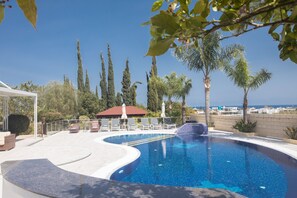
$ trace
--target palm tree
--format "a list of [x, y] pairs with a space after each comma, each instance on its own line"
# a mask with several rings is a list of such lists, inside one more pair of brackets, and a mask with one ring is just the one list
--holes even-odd
[[174, 54], [176, 58], [187, 65], [190, 70], [199, 71], [203, 72], [204, 77], [203, 82], [204, 80], [205, 94], [205, 119], [207, 126], [209, 122], [210, 95], [211, 80], [210, 76], [211, 72], [217, 70], [224, 65], [229, 63], [232, 59], [232, 58], [238, 54], [237, 52], [242, 51], [243, 47], [239, 45], [231, 45], [224, 48], [220, 47], [220, 34], [217, 32], [205, 36], [204, 39], [200, 39], [197, 43], [193, 43], [179, 48], [175, 50]]
[[180, 84], [180, 90], [179, 88], [177, 97], [180, 98], [182, 98], [182, 121], [183, 125], [185, 123], [186, 111], [186, 97], [189, 93], [191, 88], [192, 88], [192, 80], [187, 78], [187, 77], [183, 75], [179, 78]]
[[172, 99], [173, 97], [177, 97], [179, 95], [178, 92], [180, 84], [180, 80], [177, 76], [175, 72], [173, 72], [170, 74], [165, 76], [164, 78], [164, 82], [166, 87], [166, 91], [165, 94], [168, 98], [169, 106], [169, 115], [171, 115], [172, 109]]
[[270, 79], [272, 74], [267, 71], [268, 70], [262, 69], [257, 73], [254, 76], [250, 74], [249, 67], [245, 58], [242, 54], [236, 62], [235, 61], [235, 66], [234, 68], [230, 66], [225, 66], [225, 71], [229, 78], [233, 81], [235, 85], [243, 89], [244, 93], [243, 106], [243, 119], [245, 124], [247, 124], [247, 116], [248, 98], [248, 94], [251, 89], [254, 90], [258, 88]]

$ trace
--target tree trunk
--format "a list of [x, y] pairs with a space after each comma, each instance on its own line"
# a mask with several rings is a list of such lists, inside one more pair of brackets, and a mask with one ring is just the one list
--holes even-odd
[[185, 98], [183, 95], [182, 102], [182, 123], [184, 124], [186, 120], [186, 109]]
[[205, 117], [206, 125], [210, 124], [209, 123], [210, 111], [209, 113], [210, 103], [210, 79], [207, 75], [204, 79], [205, 93]]
[[247, 92], [244, 93], [243, 109], [243, 120], [246, 125], [247, 123], [247, 109], [248, 105]]
[[168, 99], [169, 105], [169, 116], [171, 116], [172, 112], [172, 103], [171, 98]]

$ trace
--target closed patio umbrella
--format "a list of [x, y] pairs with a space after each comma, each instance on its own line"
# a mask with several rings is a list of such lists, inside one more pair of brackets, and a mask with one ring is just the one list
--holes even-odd
[[163, 101], [162, 106], [162, 110], [161, 117], [164, 118], [166, 117], [165, 112], [165, 103]]
[[126, 109], [126, 105], [124, 103], [122, 106], [122, 114], [121, 119], [127, 119]]

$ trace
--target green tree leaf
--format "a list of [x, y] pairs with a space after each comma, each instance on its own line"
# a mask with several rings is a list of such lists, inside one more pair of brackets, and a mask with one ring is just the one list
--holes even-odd
[[297, 18], [297, 6], [295, 6], [292, 11], [291, 16], [289, 18], [292, 20], [296, 20]]
[[151, 40], [149, 49], [146, 55], [147, 56], [158, 56], [164, 54], [169, 48], [172, 43], [173, 43], [175, 39], [173, 38], [166, 38], [168, 39], [158, 40]]
[[269, 30], [269, 33], [270, 35], [273, 31], [274, 33], [274, 31], [278, 26], [279, 28], [279, 24], [275, 24], [271, 26]]
[[179, 25], [176, 21], [175, 17], [168, 14], [169, 13], [163, 12], [161, 10], [160, 14], [157, 15], [151, 18], [151, 20], [152, 26], [156, 26], [157, 27], [156, 31], [160, 32], [164, 32], [171, 35], [175, 33], [177, 29], [179, 29], [180, 26]]
[[203, 10], [204, 10], [206, 5], [205, 6], [204, 0], [199, 0], [195, 5], [193, 10], [192, 11], [193, 14], [201, 14]]
[[151, 22], [149, 21], [147, 21], [143, 23], [142, 22], [141, 26], [146, 26], [151, 24]]
[[272, 34], [271, 32], [271, 36], [272, 36], [274, 40], [279, 41], [280, 39], [280, 37], [278, 33], [273, 32]]
[[36, 28], [37, 14], [37, 6], [36, 8], [35, 0], [17, 0], [17, 2], [19, 6], [22, 10], [24, 14], [29, 21], [34, 27], [35, 28]]
[[0, 24], [4, 18], [4, 7], [0, 5]]
[[292, 51], [289, 55], [291, 61], [292, 61], [297, 64], [297, 53], [293, 52]]
[[152, 8], [152, 12], [154, 12], [158, 10], [162, 7], [164, 0], [157, 0], [159, 1], [155, 1], [153, 4]]

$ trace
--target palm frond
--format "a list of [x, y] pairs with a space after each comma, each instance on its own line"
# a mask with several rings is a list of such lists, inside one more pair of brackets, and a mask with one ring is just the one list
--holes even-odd
[[255, 74], [252, 78], [250, 82], [249, 87], [252, 89], [256, 89], [266, 82], [271, 78], [272, 75], [273, 74], [264, 69], [262, 69], [262, 70]]

